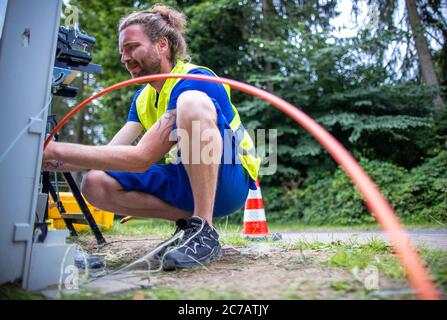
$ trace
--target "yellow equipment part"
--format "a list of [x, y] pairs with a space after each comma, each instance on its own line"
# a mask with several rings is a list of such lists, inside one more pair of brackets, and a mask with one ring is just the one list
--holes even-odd
[[[112, 228], [113, 224], [114, 217], [114, 213], [102, 210], [95, 207], [89, 203], [84, 199], [94, 219], [100, 228], [107, 230]], [[51, 197], [49, 197], [48, 210], [48, 216], [50, 224], [49, 227], [51, 229], [67, 229], [64, 221], [60, 214], [56, 204]], [[82, 212], [73, 195], [71, 192], [59, 192], [59, 196], [65, 209], [68, 214], [79, 214]], [[89, 229], [88, 224], [82, 224], [72, 223], [76, 231], [88, 231]]]

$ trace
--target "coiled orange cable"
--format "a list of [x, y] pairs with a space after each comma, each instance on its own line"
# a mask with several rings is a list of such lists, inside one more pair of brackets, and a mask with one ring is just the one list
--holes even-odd
[[105, 89], [85, 100], [70, 111], [58, 124], [52, 131], [45, 141], [44, 148], [48, 145], [55, 133], [76, 113], [92, 101], [108, 93], [133, 84], [150, 82], [170, 78], [181, 78], [227, 84], [233, 88], [260, 98], [270, 103], [278, 109], [292, 118], [313, 136], [328, 152], [334, 159], [342, 167], [359, 190], [367, 206], [389, 239], [412, 287], [414, 288], [419, 299], [442, 299], [438, 291], [422, 261], [414, 248], [408, 235], [405, 230], [400, 224], [396, 215], [391, 207], [381, 194], [375, 184], [347, 150], [324, 128], [306, 114], [285, 100], [263, 90], [241, 82], [230, 79], [198, 75], [178, 74], [158, 74], [132, 79], [116, 84]]

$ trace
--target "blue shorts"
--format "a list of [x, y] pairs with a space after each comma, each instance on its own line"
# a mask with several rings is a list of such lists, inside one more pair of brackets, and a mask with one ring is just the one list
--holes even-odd
[[[125, 191], [138, 191], [151, 194], [173, 206], [192, 213], [194, 210], [194, 203], [192, 191], [188, 177], [183, 164], [169, 164], [153, 165], [145, 173], [115, 172], [105, 172], [118, 181]], [[219, 170], [213, 216], [216, 217], [221, 217], [232, 214], [244, 206], [248, 194], [249, 188], [254, 189], [255, 183], [241, 164], [234, 161], [235, 153], [235, 148], [234, 143], [223, 143], [223, 153], [230, 151], [233, 159], [232, 163], [223, 163], [224, 155], [222, 155], [222, 159]], [[224, 133], [224, 129], [230, 129], [229, 124], [222, 112], [218, 103], [213, 98], [217, 113], [217, 124], [223, 138], [230, 139]]]
[[[111, 172], [106, 172], [119, 182], [125, 191], [139, 191], [151, 194], [173, 206], [192, 213], [194, 210], [194, 203], [192, 191], [188, 176], [183, 165], [181, 163], [177, 165], [173, 164], [152, 165], [145, 173]], [[230, 164], [221, 164], [219, 170], [218, 181], [213, 216], [220, 217], [232, 214], [244, 206], [248, 193], [250, 182], [250, 178], [243, 167], [239, 164], [234, 165]]]

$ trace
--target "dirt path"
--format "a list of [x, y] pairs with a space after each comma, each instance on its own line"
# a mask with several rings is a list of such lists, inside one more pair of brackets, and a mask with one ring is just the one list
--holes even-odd
[[[82, 288], [106, 295], [114, 295], [129, 292], [138, 292], [139, 297], [154, 299], [164, 298], [187, 299], [330, 299], [361, 299], [414, 297], [400, 294], [409, 291], [407, 283], [403, 280], [393, 280], [381, 273], [378, 274], [378, 288], [373, 292], [366, 287], [363, 279], [342, 268], [330, 268], [325, 263], [329, 253], [324, 250], [305, 250], [284, 248], [261, 242], [255, 242], [246, 247], [236, 247], [224, 246], [224, 255], [222, 259], [202, 268], [169, 272], [148, 272], [147, 265], [143, 264], [129, 272], [99, 277]], [[98, 247], [92, 237], [85, 237], [78, 242], [87, 253], [101, 257], [106, 263], [107, 270], [115, 270], [147, 254], [161, 239], [151, 237], [107, 236], [108, 244]], [[159, 297], [159, 291], [168, 290], [171, 295]]]

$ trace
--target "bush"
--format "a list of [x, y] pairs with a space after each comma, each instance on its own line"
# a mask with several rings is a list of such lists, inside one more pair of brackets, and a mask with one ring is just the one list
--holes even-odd
[[422, 222], [426, 221], [433, 222], [447, 222], [447, 151], [442, 151], [436, 157], [429, 159], [420, 166], [413, 169], [410, 172], [399, 185], [399, 191], [392, 200], [400, 216], [408, 221], [415, 222]]
[[[342, 169], [338, 168], [335, 172], [328, 171], [324, 172], [310, 171], [302, 188], [286, 191], [282, 188], [271, 188], [264, 192], [264, 198], [268, 215], [268, 221], [277, 222], [284, 222], [291, 221], [317, 225], [329, 224], [336, 225], [346, 225], [371, 223], [375, 221], [364, 204], [359, 193]], [[447, 151], [442, 151], [436, 157], [429, 159], [419, 166], [409, 171], [404, 168], [389, 163], [376, 160], [361, 159], [360, 164], [370, 176], [379, 188], [384, 197], [390, 201], [399, 217], [406, 222], [447, 222]]]

